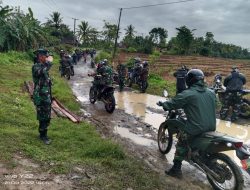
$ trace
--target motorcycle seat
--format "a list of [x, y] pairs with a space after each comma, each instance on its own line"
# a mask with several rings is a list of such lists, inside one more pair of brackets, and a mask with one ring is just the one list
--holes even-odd
[[212, 138], [210, 137], [215, 138], [226, 136], [228, 136], [226, 134], [215, 131], [209, 131], [211, 132], [206, 132], [202, 134], [202, 136]]

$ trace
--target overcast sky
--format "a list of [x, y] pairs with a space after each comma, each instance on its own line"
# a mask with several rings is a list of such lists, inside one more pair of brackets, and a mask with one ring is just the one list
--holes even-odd
[[[132, 24], [139, 35], [147, 35], [150, 30], [154, 27], [164, 27], [168, 32], [168, 40], [172, 37], [176, 35], [176, 27], [184, 25], [191, 29], [196, 29], [195, 36], [204, 36], [207, 31], [209, 31], [213, 33], [217, 41], [239, 45], [245, 48], [250, 48], [250, 0], [195, 0], [189, 2], [138, 9], [123, 10], [121, 21], [121, 28], [123, 32], [127, 25]], [[171, 2], [180, 1], [178, 0], [156, 0], [152, 1], [146, 0], [2, 0], [5, 5], [20, 6], [21, 10], [27, 12], [27, 8], [31, 7], [36, 18], [45, 23], [46, 20], [53, 11], [57, 11], [61, 13], [64, 22], [72, 28], [73, 28], [73, 21], [71, 17], [78, 18], [77, 25], [82, 20], [88, 21], [91, 26], [101, 30], [103, 26], [103, 19], [112, 23], [117, 23], [119, 12], [119, 8], [124, 7], [138, 6], [152, 4]]]

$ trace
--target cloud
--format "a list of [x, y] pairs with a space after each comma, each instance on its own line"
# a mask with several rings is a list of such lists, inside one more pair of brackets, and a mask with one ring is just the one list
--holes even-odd
[[[176, 32], [175, 28], [185, 25], [191, 29], [196, 29], [195, 34], [197, 36], [204, 36], [207, 31], [213, 32], [216, 40], [227, 43], [232, 43], [246, 48], [250, 48], [250, 24], [249, 20], [250, 16], [250, 1], [242, 0], [196, 0], [190, 2], [160, 6], [139, 9], [123, 10], [122, 14], [121, 25], [122, 32], [124, 32], [124, 28], [130, 24], [134, 25], [136, 30], [140, 34], [147, 35], [150, 30], [154, 27], [163, 27], [168, 30], [169, 38], [175, 36]], [[106, 20], [112, 23], [118, 23], [119, 7], [127, 7], [161, 3], [177, 1], [175, 0], [156, 0], [152, 2], [144, 0], [136, 0], [132, 1], [126, 0], [86, 0], [82, 1], [78, 0], [44, 0], [40, 1], [26, 0], [3, 0], [4, 4], [15, 5], [13, 6], [20, 5], [21, 9], [27, 11], [28, 6], [32, 7], [35, 17], [45, 23], [47, 17], [54, 11], [58, 11], [62, 14], [64, 22], [73, 28], [73, 17], [80, 19], [78, 25], [80, 20], [84, 20], [88, 21], [90, 25], [100, 30], [103, 28], [103, 20]]]

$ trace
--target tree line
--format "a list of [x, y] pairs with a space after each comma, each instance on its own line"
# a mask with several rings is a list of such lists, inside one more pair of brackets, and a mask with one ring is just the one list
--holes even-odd
[[[64, 24], [62, 16], [59, 12], [54, 12], [48, 16], [46, 23], [42, 23], [34, 17], [31, 8], [28, 8], [28, 13], [25, 13], [18, 8], [14, 8], [0, 5], [0, 51], [7, 51], [11, 50], [24, 51], [41, 47], [51, 47], [66, 44], [77, 45], [81, 47], [88, 47], [103, 49], [107, 51], [112, 51], [116, 37], [117, 25], [109, 22], [105, 21], [101, 31], [89, 25], [88, 21], [81, 21], [77, 27], [76, 33], [75, 35], [68, 25]], [[186, 26], [177, 27], [177, 36], [170, 38], [167, 42], [168, 36], [168, 31], [161, 27], [156, 27], [150, 30], [147, 35], [138, 35], [133, 25], [130, 25], [125, 28], [125, 34], [119, 44], [120, 49], [130, 52], [136, 52], [150, 54], [156, 49], [166, 54], [177, 55], [197, 55], [238, 59], [250, 59], [250, 52], [242, 47], [231, 44], [227, 44], [216, 41], [212, 32], [207, 32], [204, 37], [198, 37], [194, 36], [195, 29], [190, 29]], [[118, 35], [121, 36], [121, 31]]]

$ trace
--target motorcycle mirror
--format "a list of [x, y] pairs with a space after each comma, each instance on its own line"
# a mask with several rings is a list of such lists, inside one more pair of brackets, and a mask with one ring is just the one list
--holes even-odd
[[168, 97], [168, 91], [166, 90], [163, 91], [163, 96], [166, 97]]

